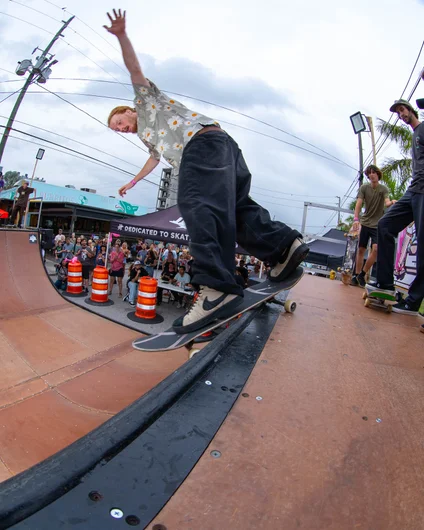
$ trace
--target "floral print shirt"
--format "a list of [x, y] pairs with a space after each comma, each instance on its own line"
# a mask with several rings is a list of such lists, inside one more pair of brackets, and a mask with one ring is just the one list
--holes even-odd
[[149, 80], [152, 87], [146, 87], [142, 85], [133, 85], [135, 96], [134, 100], [137, 117], [138, 136], [149, 150], [150, 155], [158, 161], [162, 156], [174, 168], [178, 170], [181, 160], [183, 149], [193, 136], [206, 125], [214, 125], [219, 126], [218, 122], [210, 118], [190, 110], [181, 103], [161, 92], [154, 83]]

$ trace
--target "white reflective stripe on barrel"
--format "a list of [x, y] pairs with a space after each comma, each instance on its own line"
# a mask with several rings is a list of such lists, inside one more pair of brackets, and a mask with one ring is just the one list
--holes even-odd
[[108, 284], [109, 279], [101, 279], [93, 278], [93, 283], [104, 284]]
[[156, 298], [157, 294], [155, 293], [150, 293], [146, 292], [138, 291], [138, 295], [145, 298]]
[[68, 277], [78, 277], [82, 276], [82, 272], [68, 272]]
[[82, 286], [82, 282], [72, 282], [68, 281], [68, 286], [71, 287], [75, 287]]
[[151, 305], [138, 304], [137, 302], [137, 307], [138, 309], [149, 310], [154, 310], [156, 307], [156, 305]]
[[104, 295], [107, 294], [107, 289], [103, 290], [94, 289], [94, 288], [90, 291], [94, 294], [100, 295]]

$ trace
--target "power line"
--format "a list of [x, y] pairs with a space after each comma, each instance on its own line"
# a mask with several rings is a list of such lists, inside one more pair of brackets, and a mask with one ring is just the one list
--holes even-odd
[[[266, 197], [271, 198], [277, 199], [276, 198], [280, 199], [280, 198], [281, 197], [269, 196], [271, 195], [261, 193], [254, 190], [250, 191], [255, 194], [258, 195]], [[304, 203], [305, 202], [304, 200], [287, 198], [287, 199], [283, 197], [281, 199], [284, 200], [289, 200], [292, 202]], [[329, 205], [333, 205], [334, 203], [333, 204], [329, 204]], [[253, 185], [252, 188], [254, 187]]]
[[[346, 166], [352, 168], [350, 165], [321, 148], [291, 133], [269, 123], [259, 119], [254, 119], [259, 123], [263, 124], [298, 140], [328, 155], [333, 159]], [[66, 43], [91, 61], [108, 75], [114, 79], [118, 83], [124, 85], [123, 83], [118, 80], [111, 74], [85, 54], [72, 45], [64, 39]], [[214, 104], [217, 107], [250, 119], [253, 119], [249, 115], [222, 105]], [[105, 53], [76, 31], [77, 30], [70, 29], [84, 39], [103, 54], [117, 66], [126, 73], [122, 68]], [[212, 104], [205, 100], [184, 95], [180, 93], [172, 92], [171, 93], [178, 96], [184, 97], [208, 104]], [[20, 3], [15, 0], [10, 0], [23, 6], [38, 12], [54, 20], [54, 18], [40, 11]], [[49, 1], [49, 3], [57, 8], [60, 7]], [[289, 145], [294, 145], [287, 142], [283, 142]], [[306, 149], [304, 150], [308, 152], [312, 152]], [[66, 11], [66, 8], [61, 9]], [[313, 153], [318, 156], [318, 153]], [[300, 146], [297, 147], [301, 149]]]
[[[65, 39], [61, 40], [94, 64], [118, 83], [124, 85], [114, 76], [87, 55]], [[0, 12], [0, 13], [30, 25], [48, 33], [52, 34], [52, 33], [38, 26], [19, 17], [14, 16], [4, 12]], [[58, 20], [52, 17], [51, 17], [45, 13], [26, 5], [16, 1], [17, 0], [10, 0], [22, 6], [37, 12], [56, 21]], [[102, 53], [117, 66], [122, 69], [121, 67], [100, 50], [93, 44], [75, 30], [71, 29], [74, 33], [78, 35], [88, 42]]]
[[[128, 71], [123, 69], [122, 67], [107, 55], [104, 51], [99, 48], [84, 36], [74, 29], [70, 27], [69, 29], [88, 43], [101, 53], [108, 59], [112, 62], [119, 68], [129, 77]], [[47, 17], [52, 20], [60, 23], [61, 21], [51, 16], [44, 12], [22, 3], [16, 0], [8, 0], [40, 14]], [[111, 75], [105, 70], [96, 63], [95, 64], [109, 75]], [[66, 43], [72, 47], [74, 47], [68, 43], [65, 39]], [[90, 60], [92, 60], [84, 54], [82, 54]], [[75, 48], [80, 53], [84, 53]], [[111, 77], [115, 79], [112, 75]]]
[[[113, 158], [137, 168], [139, 168], [139, 165], [134, 164], [114, 155], [83, 142], [81, 142], [69, 137], [47, 129], [15, 119], [14, 122], [34, 128], [60, 137], [71, 141], [89, 148]], [[0, 118], [8, 119], [6, 116], [0, 115]], [[153, 175], [160, 177], [161, 176], [152, 172]]]
[[[338, 161], [315, 152], [308, 149], [265, 133], [224, 120], [218, 120], [222, 123], [238, 128], [275, 140], [279, 142], [309, 153], [332, 162], [342, 164]], [[38, 85], [42, 89], [54, 95], [85, 113], [103, 125], [103, 123], [75, 105], [60, 96], [59, 94], [80, 96], [87, 97], [94, 97], [108, 99], [115, 99], [127, 101], [133, 101], [132, 99], [122, 98], [92, 94], [69, 92], [53, 92], [49, 90], [44, 86]], [[27, 93], [41, 93], [36, 91], [31, 91]], [[137, 145], [126, 138], [124, 138], [134, 145]], [[352, 166], [348, 166], [351, 168], [355, 170], [357, 169]], [[138, 147], [146, 152], [148, 152], [138, 146]]]
[[2, 14], [11, 18], [13, 18], [20, 21], [32, 26], [51, 35], [53, 35], [55, 34], [47, 30], [46, 29], [36, 25], [23, 19], [9, 14], [4, 12], [0, 11], [0, 14]]
[[260, 189], [264, 191], [269, 191], [273, 193], [277, 193], [286, 195], [303, 197], [314, 198], [335, 198], [335, 196], [331, 196], [313, 195], [296, 194], [296, 193], [283, 192], [269, 189], [253, 185], [250, 187]]
[[3, 68], [0, 68], [0, 70], [4, 71], [10, 74], [15, 75], [15, 72], [13, 72]]
[[[298, 148], [334, 162], [335, 161], [356, 171], [358, 169], [354, 167], [317, 146], [272, 124], [222, 105], [188, 95], [175, 92], [171, 90], [164, 89], [163, 92], [174, 95], [179, 96], [196, 101], [220, 108], [247, 118], [272, 128], [292, 137], [306, 144], [311, 146], [320, 151], [332, 157], [331, 159], [297, 145], [279, 139], [281, 142]], [[114, 81], [83, 78], [51, 78], [51, 80], [83, 81], [115, 84]], [[276, 139], [275, 137], [238, 125], [220, 120], [220, 122], [229, 124], [265, 136]], [[132, 86], [130, 83], [126, 84], [119, 81], [115, 81], [119, 84]], [[126, 98], [116, 98], [121, 100]]]
[[[86, 111], [62, 97], [56, 93], [51, 91], [45, 87], [41, 85], [37, 85], [40, 86], [44, 90], [57, 97], [81, 112], [85, 114], [109, 130], [109, 127], [104, 123]], [[130, 143], [132, 145], [146, 153], [149, 154], [147, 150], [136, 144], [121, 134], [119, 133], [114, 133], [117, 134], [126, 141]], [[164, 164], [163, 162], [160, 163]]]
[[[399, 99], [402, 99], [411, 79], [423, 50], [424, 46], [424, 41], [423, 41], [406, 84], [403, 90]], [[421, 71], [420, 74], [407, 100], [410, 101], [420, 81], [421, 77]], [[381, 143], [376, 150], [376, 156], [381, 150], [388, 138], [387, 134], [383, 139]], [[347, 196], [350, 194], [350, 191], [356, 182], [356, 177], [355, 179], [344, 196], [343, 205], [346, 201]], [[373, 156], [372, 150], [366, 158], [364, 165], [367, 165], [371, 161]], [[337, 213], [333, 213], [330, 218], [327, 224], [333, 220]], [[380, 135], [376, 142], [376, 146], [382, 137], [384, 133], [380, 133]], [[392, 113], [389, 119], [386, 123], [389, 124], [392, 118], [396, 114]], [[393, 127], [396, 125], [400, 118], [396, 117]]]
[[[121, 172], [134, 177], [134, 174], [122, 168], [113, 165], [91, 156], [86, 154], [63, 145], [57, 143], [52, 141], [15, 128], [11, 127], [10, 129], [18, 133], [43, 141], [47, 143], [66, 150], [67, 151], [78, 154], [83, 156], [87, 159], [103, 164], [105, 166]], [[146, 178], [143, 178], [142, 181], [145, 181], [157, 187], [160, 185]], [[0, 128], [6, 129], [6, 127], [0, 124]]]
[[76, 15], [70, 12], [66, 7], [62, 8], [52, 2], [48, 0], [42, 0], [49, 4], [55, 7], [63, 12], [67, 12], [71, 15], [73, 16], [88, 28], [92, 31], [105, 42], [112, 48], [119, 53], [121, 53], [119, 49], [113, 45], [105, 38], [99, 33], [90, 26], [83, 20]]
[[15, 3], [33, 11], [43, 15], [47, 17], [56, 22], [60, 23], [61, 21], [39, 10], [27, 5], [20, 2], [16, 0], [8, 0], [11, 2]]
[[[23, 88], [19, 88], [19, 89], [13, 92], [9, 93], [9, 95], [0, 101], [0, 105], [2, 103], [11, 97], [15, 94], [19, 93], [22, 89]], [[5, 92], [3, 93], [8, 93], [6, 92]]]

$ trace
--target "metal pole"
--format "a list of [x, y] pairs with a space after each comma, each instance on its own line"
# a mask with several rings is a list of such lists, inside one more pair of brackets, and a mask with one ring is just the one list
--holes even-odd
[[338, 214], [338, 225], [340, 225], [341, 221], [341, 213], [340, 209], [341, 205], [341, 197], [337, 196], [335, 197], [338, 198], [338, 205], [339, 209]]
[[[29, 187], [31, 188], [33, 183], [33, 181], [35, 174], [38, 162], [38, 158], [36, 158], [36, 159]], [[25, 212], [24, 218], [24, 222], [23, 224], [24, 228], [26, 227], [27, 219], [29, 208], [29, 203], [30, 201], [28, 200]]]
[[[40, 74], [39, 70], [33, 69], [22, 88], [13, 108], [6, 126], [2, 139], [0, 143], [0, 163], [2, 158], [9, 135], [10, 131], [19, 108], [30, 84], [33, 82], [34, 78]], [[72, 16], [68, 21], [64, 23], [60, 30], [59, 30], [45, 49], [42, 54], [41, 57], [46, 55], [60, 36], [62, 32], [69, 24], [73, 20], [74, 16]]]
[[36, 75], [36, 73], [32, 71], [22, 88], [13, 108], [4, 131], [2, 139], [0, 143], [0, 160], [1, 162], [4, 151], [10, 132], [12, 126], [18, 110], [21, 103], [25, 95], [28, 88]]
[[370, 129], [372, 145], [373, 159], [373, 164], [377, 166], [376, 153], [375, 137], [373, 123], [372, 117], [368, 116], [366, 117], [368, 125]]
[[308, 203], [304, 203], [304, 207], [302, 223], [301, 232], [303, 236], [305, 234], [306, 224], [307, 215], [308, 209]]
[[357, 136], [358, 136], [359, 156], [359, 187], [362, 185], [363, 181], [363, 158], [362, 139], [360, 131]]

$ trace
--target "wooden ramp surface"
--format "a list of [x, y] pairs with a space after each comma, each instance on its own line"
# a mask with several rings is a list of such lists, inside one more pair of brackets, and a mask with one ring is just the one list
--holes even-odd
[[58, 294], [48, 278], [41, 260], [38, 243], [31, 243], [29, 237], [36, 234], [26, 231], [0, 230], [0, 367], [0, 482], [24, 470], [60, 450], [92, 430], [141, 396], [165, 378], [187, 360], [186, 350], [140, 354], [132, 348], [132, 342], [140, 334], [82, 309], [68, 302]]
[[[243, 391], [245, 397], [240, 397], [211, 444], [189, 476], [162, 511], [149, 526], [149, 530], [256, 530], [260, 529], [293, 530], [420, 530], [424, 528], [423, 480], [424, 457], [424, 335], [418, 329], [423, 319], [364, 308], [360, 289], [319, 277], [307, 276], [296, 286], [292, 297], [300, 303], [294, 315], [282, 314], [266, 347]], [[220, 458], [212, 458], [211, 451], [221, 451]]]

